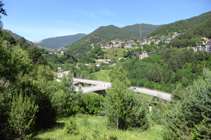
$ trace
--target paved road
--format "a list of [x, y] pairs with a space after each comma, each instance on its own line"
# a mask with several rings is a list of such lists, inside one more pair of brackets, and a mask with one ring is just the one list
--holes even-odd
[[[73, 81], [74, 82], [76, 83], [77, 82], [92, 84], [94, 86], [86, 87], [82, 87], [83, 93], [88, 93], [101, 90], [105, 90], [110, 87], [111, 87], [111, 83], [107, 82], [93, 80], [83, 79], [74, 78]], [[139, 87], [132, 87], [130, 88], [136, 92], [143, 93], [155, 96], [163, 99], [169, 101], [171, 100], [171, 94], [162, 92], [160, 91], [153, 90]], [[78, 89], [80, 88], [76, 87], [76, 91], [80, 90]]]

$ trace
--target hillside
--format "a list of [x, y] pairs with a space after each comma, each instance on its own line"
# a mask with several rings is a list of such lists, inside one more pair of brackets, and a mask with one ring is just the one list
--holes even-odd
[[176, 21], [176, 22], [164, 25], [161, 26], [157, 28], [157, 29], [146, 36], [144, 37], [147, 38], [148, 38], [152, 36], [156, 38], [156, 37], [158, 38], [162, 36], [163, 35], [170, 35], [168, 34], [172, 35], [174, 33], [172, 32], [177, 32], [182, 33], [191, 28], [198, 25], [203, 22], [207, 19], [211, 17], [211, 11], [206, 13], [205, 13], [198, 16], [193, 17], [185, 20]]
[[[91, 50], [91, 48], [90, 44], [95, 43], [107, 42], [111, 40], [117, 39], [121, 40], [126, 39], [140, 39], [142, 38], [153, 31], [157, 28], [159, 27], [159, 25], [141, 24], [135, 24], [135, 25], [123, 27], [124, 28], [120, 28], [112, 25], [99, 27], [99, 28], [85, 37], [81, 39], [69, 46], [67, 46], [68, 50], [67, 50], [70, 54], [75, 55], [77, 54], [77, 57], [80, 58], [85, 55], [85, 54]], [[140, 33], [140, 28], [141, 30], [141, 36]]]
[[[19, 35], [15, 33], [10, 30], [6, 29], [3, 30], [5, 31], [10, 34], [11, 34], [13, 38], [16, 38], [14, 39], [19, 40], [22, 36]], [[50, 49], [49, 49], [42, 45], [37, 44], [33, 42], [26, 39], [25, 39], [27, 43], [32, 44], [39, 48], [44, 48], [48, 50], [52, 50]]]
[[71, 35], [58, 37], [48, 38], [41, 41], [36, 44], [38, 44], [42, 46], [44, 46], [51, 49], [56, 49], [67, 46], [82, 38], [86, 36], [86, 34], [74, 34], [76, 35]]

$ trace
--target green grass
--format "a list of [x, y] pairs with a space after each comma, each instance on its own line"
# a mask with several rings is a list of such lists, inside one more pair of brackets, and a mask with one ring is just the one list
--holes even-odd
[[97, 77], [97, 79], [101, 81], [110, 82], [109, 75], [111, 70], [101, 70], [103, 71], [99, 71], [92, 74]]
[[64, 130], [64, 126], [65, 122], [67, 122], [69, 118], [61, 118], [56, 122], [61, 125], [59, 125], [50, 130], [44, 131], [37, 134], [34, 139], [45, 139], [64, 140], [79, 140], [83, 137], [81, 136], [86, 136], [88, 140], [94, 140], [93, 136], [94, 130], [98, 130], [99, 132], [99, 139], [105, 140], [103, 139], [108, 136], [108, 134], [114, 135], [115, 134], [118, 138], [120, 140], [161, 140], [162, 138], [161, 133], [162, 135], [162, 126], [158, 125], [151, 126], [148, 130], [144, 131], [143, 132], [137, 129], [138, 130], [128, 130], [126, 131], [107, 128], [106, 118], [100, 118], [96, 116], [88, 116], [88, 123], [85, 127], [84, 122], [84, 115], [77, 115], [75, 119], [76, 119], [77, 124], [79, 127], [79, 131], [80, 131], [78, 135], [74, 135], [66, 134]]
[[154, 96], [142, 93], [138, 93], [141, 94], [141, 97], [142, 95], [145, 100], [145, 102], [146, 100], [148, 104], [154, 97]]

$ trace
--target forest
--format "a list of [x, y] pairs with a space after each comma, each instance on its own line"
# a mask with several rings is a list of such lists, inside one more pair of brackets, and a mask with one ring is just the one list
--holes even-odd
[[[75, 57], [79, 59], [86, 55], [87, 52], [91, 51], [92, 46], [89, 45], [93, 44], [97, 44], [110, 41], [114, 39], [116, 39], [121, 40], [130, 38], [133, 39], [140, 39], [142, 38], [159, 27], [159, 25], [141, 24], [134, 24], [136, 25], [128, 26], [121, 28], [111, 25], [107, 26], [103, 27], [105, 26], [100, 27], [93, 32], [89, 34], [85, 37], [68, 46], [67, 47], [67, 52]], [[140, 34], [140, 29], [142, 33]]]
[[180, 83], [184, 87], [186, 87], [201, 76], [202, 76], [202, 71], [203, 67], [211, 68], [211, 57], [210, 53], [204, 52], [194, 52], [193, 48], [189, 49], [185, 48], [180, 49], [174, 48], [168, 48], [164, 46], [161, 46], [156, 48], [156, 53], [148, 57], [141, 60], [134, 58], [128, 59], [118, 64], [122, 66], [125, 70], [127, 72], [127, 76], [133, 86], [137, 86], [142, 87], [164, 91], [172, 93], [172, 90], [176, 88], [176, 85]]
[[189, 19], [177, 21], [176, 22], [164, 25], [163, 25], [159, 27], [154, 31], [146, 36], [144, 37], [146, 38], [150, 38], [152, 36], [155, 38], [159, 38], [164, 35], [168, 35], [172, 36], [174, 31], [175, 32], [181, 33], [185, 32], [189, 29], [194, 27], [204, 22], [208, 19], [210, 18], [211, 14], [211, 12], [207, 12], [207, 13], [202, 14], [198, 16], [193, 17]]

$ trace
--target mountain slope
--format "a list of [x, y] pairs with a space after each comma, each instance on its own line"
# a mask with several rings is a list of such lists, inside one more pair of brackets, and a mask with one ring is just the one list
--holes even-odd
[[[14, 39], [15, 38], [17, 40], [18, 40], [23, 36], [17, 35], [19, 34], [14, 33], [10, 30], [6, 29], [3, 30], [5, 31], [12, 35]], [[37, 44], [33, 42], [26, 39], [25, 39], [27, 43], [32, 44], [39, 48], [44, 48], [48, 50], [52, 50], [50, 49], [49, 49], [42, 45]]]
[[[85, 37], [77, 41], [71, 45], [66, 47], [69, 49], [67, 50], [70, 54], [75, 55], [77, 55], [77, 58], [81, 58], [82, 57], [88, 52], [92, 49], [91, 48], [90, 44], [95, 43], [107, 42], [116, 39], [122, 40], [125, 39], [138, 39], [142, 38], [146, 35], [155, 30], [160, 25], [141, 24], [135, 24], [135, 25], [123, 27], [124, 28], [120, 28], [112, 25], [99, 27], [99, 28]], [[141, 36], [140, 33], [140, 29], [141, 31]]]
[[152, 36], [159, 38], [160, 37], [163, 35], [168, 35], [174, 33], [172, 32], [177, 32], [182, 33], [191, 28], [198, 25], [203, 22], [207, 19], [211, 17], [211, 11], [206, 13], [205, 13], [198, 16], [193, 17], [185, 20], [181, 20], [176, 22], [164, 25], [163, 25], [159, 27], [154, 31], [146, 36], [145, 38], [148, 38]]
[[82, 38], [86, 36], [86, 34], [74, 34], [76, 35], [71, 35], [58, 37], [50, 38], [45, 39], [37, 43], [37, 44], [47, 47], [47, 48], [56, 49], [67, 46]]

